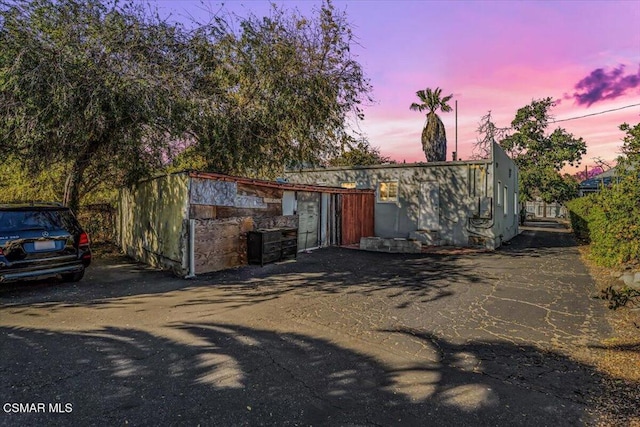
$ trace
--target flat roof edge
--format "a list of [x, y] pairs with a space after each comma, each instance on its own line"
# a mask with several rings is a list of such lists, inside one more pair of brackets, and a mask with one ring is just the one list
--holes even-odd
[[478, 159], [480, 160], [464, 161], [427, 162], [426, 162], [391, 164], [384, 164], [360, 166], [344, 166], [321, 168], [309, 168], [289, 170], [285, 171], [285, 173], [315, 172], [328, 171], [359, 170], [394, 168], [423, 168], [449, 166], [460, 166], [469, 165], [488, 164], [492, 163], [492, 159]]
[[290, 183], [283, 183], [272, 181], [226, 175], [217, 173], [205, 172], [200, 172], [190, 171], [188, 177], [193, 178], [209, 179], [221, 181], [234, 182], [273, 188], [279, 188], [285, 190], [293, 190], [302, 191], [347, 194], [373, 194], [376, 190], [368, 189], [348, 189], [340, 187], [335, 187], [315, 185]]

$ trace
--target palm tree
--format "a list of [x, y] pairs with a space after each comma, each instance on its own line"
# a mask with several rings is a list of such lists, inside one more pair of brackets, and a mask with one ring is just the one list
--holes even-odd
[[434, 90], [428, 88], [425, 90], [420, 90], [416, 92], [417, 97], [420, 99], [421, 103], [412, 103], [409, 110], [416, 111], [421, 111], [428, 110], [426, 123], [423, 130], [421, 139], [424, 153], [428, 162], [435, 161], [446, 161], [446, 134], [444, 125], [440, 118], [435, 112], [439, 109], [443, 112], [449, 112], [453, 110], [448, 104], [454, 94], [441, 98], [442, 89], [438, 88]]

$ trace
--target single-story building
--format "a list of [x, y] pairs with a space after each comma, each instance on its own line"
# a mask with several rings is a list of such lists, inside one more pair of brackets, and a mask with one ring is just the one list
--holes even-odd
[[617, 167], [614, 167], [602, 173], [580, 182], [579, 187], [579, 196], [585, 196], [590, 194], [599, 192], [601, 188], [605, 187], [609, 187], [615, 183], [619, 182], [619, 177], [617, 173]]
[[387, 164], [370, 166], [305, 169], [287, 172], [286, 177], [292, 183], [311, 185], [339, 186], [349, 188], [375, 190], [375, 235], [384, 238], [413, 238], [432, 245], [478, 246], [495, 249], [518, 234], [518, 167], [500, 147], [494, 142], [490, 158], [481, 160], [403, 164]]
[[349, 189], [276, 182], [229, 176], [214, 173], [182, 172], [165, 175], [142, 181], [132, 188], [120, 191], [116, 217], [116, 241], [125, 253], [137, 260], [159, 267], [172, 270], [180, 276], [199, 274], [247, 264], [247, 234], [254, 231], [280, 229], [297, 232], [297, 251], [332, 245], [345, 245], [359, 242], [361, 237], [373, 235], [375, 194], [372, 190]]

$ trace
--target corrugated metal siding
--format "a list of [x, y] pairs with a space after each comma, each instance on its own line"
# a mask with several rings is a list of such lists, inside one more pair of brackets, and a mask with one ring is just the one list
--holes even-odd
[[369, 237], [374, 236], [374, 218], [375, 198], [375, 194], [343, 194], [339, 196], [341, 199], [341, 245], [347, 245], [359, 243], [361, 237]]

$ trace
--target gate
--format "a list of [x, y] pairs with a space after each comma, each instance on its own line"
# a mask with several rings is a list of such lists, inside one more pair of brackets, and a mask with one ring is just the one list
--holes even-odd
[[339, 211], [341, 216], [341, 240], [340, 238], [341, 245], [348, 245], [355, 244], [360, 242], [361, 237], [371, 237], [375, 235], [374, 224], [375, 194], [370, 193], [364, 194], [341, 194]]

